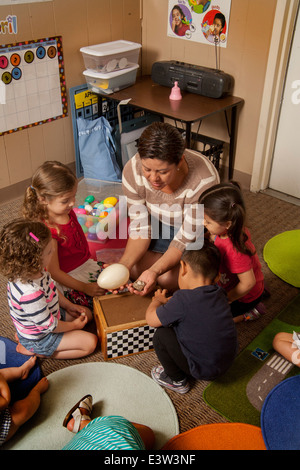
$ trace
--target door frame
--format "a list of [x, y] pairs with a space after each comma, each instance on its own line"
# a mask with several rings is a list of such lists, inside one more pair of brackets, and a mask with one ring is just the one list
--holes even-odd
[[265, 79], [261, 110], [258, 126], [258, 130], [254, 158], [250, 190], [254, 192], [267, 189], [270, 175], [277, 130], [279, 120], [282, 98], [290, 51], [300, 0], [277, 0], [268, 60]]

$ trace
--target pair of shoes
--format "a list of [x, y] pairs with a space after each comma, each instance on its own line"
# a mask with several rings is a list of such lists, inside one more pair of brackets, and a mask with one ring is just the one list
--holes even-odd
[[[80, 399], [71, 409], [67, 414], [63, 422], [63, 426], [66, 427], [69, 422], [73, 417], [74, 419], [74, 425], [72, 431], [73, 433], [77, 433], [79, 430], [81, 421], [90, 421], [91, 419], [90, 415], [92, 411], [92, 405], [93, 399], [91, 395], [86, 395]], [[89, 413], [90, 414], [82, 414], [80, 410], [80, 408], [86, 409]]]
[[164, 369], [160, 364], [159, 366], [155, 366], [151, 371], [152, 378], [160, 385], [181, 394], [187, 393], [188, 392], [190, 388], [186, 378], [180, 381], [174, 381], [165, 373]]
[[251, 321], [256, 320], [266, 313], [266, 311], [265, 307], [263, 303], [260, 303], [256, 305], [256, 307], [251, 310], [243, 315], [244, 317], [244, 321]]

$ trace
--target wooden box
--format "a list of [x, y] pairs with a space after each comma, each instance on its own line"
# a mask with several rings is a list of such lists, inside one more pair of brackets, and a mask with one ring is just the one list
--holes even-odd
[[145, 316], [147, 308], [151, 301], [151, 297], [142, 297], [128, 292], [123, 294], [116, 294], [106, 295], [94, 298], [94, 316], [97, 328], [97, 333], [101, 344], [101, 348], [105, 361], [107, 360], [152, 350], [153, 348], [152, 340], [155, 328], [151, 327], [146, 323]]

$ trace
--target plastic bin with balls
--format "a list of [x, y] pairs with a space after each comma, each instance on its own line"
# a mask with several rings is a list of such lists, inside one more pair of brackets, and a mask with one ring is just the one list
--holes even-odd
[[91, 179], [84, 179], [79, 182], [76, 198], [76, 204], [74, 211], [88, 241], [101, 244], [105, 243], [110, 239], [127, 239], [127, 211], [125, 197], [121, 201], [122, 191], [122, 187], [121, 183], [104, 181]]

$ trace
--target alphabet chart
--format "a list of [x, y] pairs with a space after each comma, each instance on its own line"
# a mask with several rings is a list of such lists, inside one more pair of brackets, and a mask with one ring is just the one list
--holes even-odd
[[0, 135], [10, 133], [38, 125], [67, 116], [67, 98], [61, 36], [36, 40], [0, 46]]

